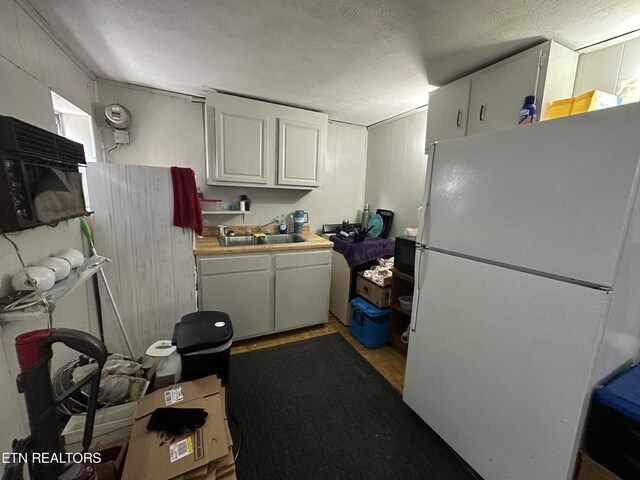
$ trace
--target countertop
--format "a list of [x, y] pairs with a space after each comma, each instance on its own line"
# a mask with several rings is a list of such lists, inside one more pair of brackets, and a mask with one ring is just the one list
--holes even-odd
[[282, 244], [260, 245], [231, 246], [225, 247], [220, 246], [217, 236], [212, 236], [196, 237], [194, 252], [195, 256], [208, 255], [219, 255], [245, 253], [254, 253], [278, 251], [287, 251], [317, 249], [325, 248], [329, 249], [333, 248], [333, 242], [315, 234], [307, 233], [303, 233], [302, 236], [309, 241], [305, 242]]

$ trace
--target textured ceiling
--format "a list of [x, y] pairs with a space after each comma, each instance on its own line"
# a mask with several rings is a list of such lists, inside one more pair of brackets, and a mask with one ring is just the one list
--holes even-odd
[[216, 89], [324, 111], [333, 119], [368, 125], [427, 103], [428, 84], [441, 85], [549, 37], [575, 49], [640, 28], [640, 0], [199, 0], [28, 0], [55, 32], [99, 77], [201, 96], [206, 89]]

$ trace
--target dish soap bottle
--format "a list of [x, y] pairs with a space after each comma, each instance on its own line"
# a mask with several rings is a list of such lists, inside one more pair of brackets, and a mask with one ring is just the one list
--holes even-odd
[[536, 111], [535, 100], [536, 99], [535, 95], [529, 95], [525, 97], [523, 106], [520, 112], [518, 124], [522, 125], [534, 123]]
[[361, 225], [363, 230], [367, 229], [370, 218], [370, 211], [369, 204], [365, 204], [362, 214], [362, 220]]
[[286, 217], [286, 221], [287, 233], [294, 233], [294, 217], [293, 213], [289, 213]]

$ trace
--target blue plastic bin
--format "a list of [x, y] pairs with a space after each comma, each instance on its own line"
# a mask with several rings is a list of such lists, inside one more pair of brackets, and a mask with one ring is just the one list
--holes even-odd
[[596, 461], [619, 477], [625, 479], [640, 479], [640, 451], [638, 439], [640, 438], [640, 364], [634, 366], [607, 382], [603, 387], [596, 389], [592, 400], [586, 429], [585, 444], [588, 454]]
[[389, 331], [389, 308], [380, 309], [360, 297], [356, 297], [351, 302], [350, 324], [349, 327], [350, 333], [362, 343], [366, 348], [376, 348], [388, 341]]

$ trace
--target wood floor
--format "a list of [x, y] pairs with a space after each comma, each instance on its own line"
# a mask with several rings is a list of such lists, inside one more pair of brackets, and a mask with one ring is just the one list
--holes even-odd
[[365, 347], [349, 333], [348, 328], [330, 314], [327, 323], [319, 325], [268, 336], [234, 342], [231, 349], [231, 355], [289, 343], [338, 332], [375, 368], [390, 382], [392, 386], [402, 393], [404, 384], [404, 376], [406, 360], [406, 354], [394, 346], [386, 345], [373, 349], [369, 349]]

